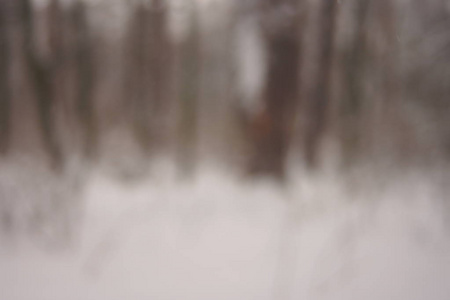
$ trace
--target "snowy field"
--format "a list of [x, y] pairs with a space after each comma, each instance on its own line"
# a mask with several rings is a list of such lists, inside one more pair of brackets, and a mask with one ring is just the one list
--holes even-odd
[[180, 182], [167, 175], [153, 175], [146, 179], [123, 182], [101, 171], [93, 171], [85, 176], [82, 190], [73, 195], [81, 204], [82, 210], [76, 239], [66, 251], [45, 251], [31, 242], [2, 240], [0, 260], [0, 299], [11, 300], [88, 300], [119, 299], [190, 300], [351, 299], [450, 300], [450, 242], [445, 210], [445, 195], [432, 175], [413, 173], [380, 188], [351, 188], [335, 175], [319, 176], [315, 179], [299, 175], [283, 188], [269, 181], [246, 182], [216, 171], [205, 170], [192, 182]]

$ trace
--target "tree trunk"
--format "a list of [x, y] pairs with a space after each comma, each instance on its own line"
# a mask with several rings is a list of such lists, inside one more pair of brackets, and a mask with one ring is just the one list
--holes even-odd
[[179, 50], [178, 62], [179, 82], [179, 99], [180, 103], [178, 108], [179, 112], [178, 119], [178, 150], [177, 148], [178, 163], [181, 176], [185, 177], [193, 175], [196, 162], [198, 135], [198, 106], [200, 83], [200, 67], [201, 63], [200, 44], [200, 30], [197, 18], [196, 8], [192, 7], [190, 14], [190, 21], [187, 35], [181, 43]]
[[318, 23], [319, 27], [319, 42], [318, 46], [319, 56], [317, 77], [313, 88], [309, 106], [310, 115], [305, 138], [305, 153], [307, 165], [311, 168], [317, 167], [320, 149], [320, 144], [327, 128], [327, 115], [329, 107], [331, 95], [331, 78], [333, 63], [335, 34], [336, 30], [337, 0], [323, 0], [321, 4], [321, 9]]
[[344, 80], [345, 92], [342, 108], [343, 127], [342, 128], [342, 147], [344, 166], [348, 165], [355, 160], [361, 148], [361, 124], [360, 120], [362, 111], [361, 110], [365, 95], [364, 85], [365, 75], [365, 69], [367, 57], [367, 22], [370, 5], [371, 0], [358, 0], [356, 4], [356, 32], [352, 41], [346, 57]]
[[133, 126], [133, 130], [139, 144], [144, 152], [148, 154], [150, 150], [150, 141], [151, 137], [150, 120], [151, 115], [149, 82], [150, 82], [149, 70], [150, 70], [149, 50], [150, 40], [149, 27], [150, 9], [145, 5], [141, 4], [137, 4], [132, 13], [129, 28], [126, 47], [127, 70], [125, 72], [125, 82], [124, 97], [125, 105], [130, 108], [129, 113], [130, 122]]
[[[36, 96], [39, 118], [43, 136], [44, 146], [51, 159], [51, 164], [54, 169], [61, 169], [63, 161], [61, 149], [58, 143], [55, 128], [55, 123], [53, 111], [55, 103], [52, 79], [53, 79], [52, 72], [54, 66], [43, 60], [38, 54], [38, 50], [35, 41], [36, 37], [34, 23], [33, 9], [31, 0], [20, 0], [20, 18], [23, 26], [24, 48], [26, 62], [29, 71]], [[58, 27], [58, 24], [51, 25]]]
[[10, 80], [9, 76], [10, 70], [10, 59], [11, 61], [9, 45], [10, 44], [9, 37], [9, 32], [10, 24], [8, 17], [10, 12], [8, 8], [7, 0], [2, 0], [0, 3], [0, 154], [4, 154], [8, 151], [10, 142], [11, 102]]
[[[262, 10], [263, 19], [262, 24], [266, 40], [266, 48], [268, 59], [267, 73], [263, 90], [263, 110], [250, 120], [250, 136], [253, 145], [252, 156], [250, 163], [250, 173], [255, 174], [266, 174], [279, 178], [283, 178], [285, 174], [285, 166], [291, 131], [298, 94], [300, 51], [299, 21], [298, 4], [296, 0], [287, 0], [277, 1], [271, 0], [263, 3]], [[287, 6], [289, 12], [287, 16], [280, 14]]]
[[92, 51], [92, 40], [86, 13], [86, 8], [84, 2], [78, 1], [73, 8], [72, 15], [72, 19], [75, 35], [75, 50], [76, 75], [77, 111], [78, 119], [82, 129], [82, 137], [83, 153], [88, 159], [92, 159], [96, 154], [98, 143], [98, 130], [96, 121], [93, 95], [94, 83], [94, 63]]

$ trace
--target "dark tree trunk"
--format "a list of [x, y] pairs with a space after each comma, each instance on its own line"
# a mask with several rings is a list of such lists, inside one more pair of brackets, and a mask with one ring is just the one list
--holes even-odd
[[135, 7], [129, 27], [126, 49], [127, 68], [126, 72], [124, 97], [130, 104], [130, 116], [138, 142], [145, 153], [149, 154], [155, 151], [159, 144], [163, 143], [166, 136], [164, 118], [166, 117], [169, 98], [172, 50], [168, 34], [167, 23], [167, 9], [162, 0], [152, 1], [150, 6], [139, 4]]
[[[263, 90], [263, 107], [262, 112], [257, 114], [250, 122], [250, 138], [253, 145], [252, 155], [250, 163], [250, 173], [255, 174], [266, 174], [281, 178], [285, 175], [285, 166], [291, 130], [298, 94], [300, 51], [299, 21], [298, 4], [296, 0], [289, 0], [275, 1], [271, 0], [263, 3], [262, 8], [262, 27], [266, 40], [266, 48], [268, 56], [268, 62], [266, 80]], [[289, 15], [278, 15], [286, 6], [289, 10]]]
[[[61, 168], [63, 162], [61, 149], [56, 137], [55, 127], [55, 123], [53, 111], [55, 103], [54, 94], [52, 81], [53, 65], [39, 57], [37, 47], [35, 43], [36, 35], [34, 24], [34, 15], [31, 0], [20, 0], [20, 17], [23, 28], [24, 46], [25, 57], [36, 96], [40, 124], [42, 129], [43, 139], [46, 150], [50, 155], [52, 167], [55, 169]], [[58, 26], [57, 23], [52, 26]]]
[[365, 72], [365, 68], [367, 57], [367, 22], [370, 4], [370, 0], [358, 0], [356, 4], [356, 33], [348, 51], [345, 64], [344, 76], [345, 84], [344, 82], [345, 92], [342, 108], [343, 127], [342, 128], [342, 139], [344, 165], [348, 165], [352, 160], [356, 160], [357, 154], [361, 149], [361, 121], [360, 123], [362, 105], [365, 95], [364, 86]]
[[305, 153], [307, 165], [311, 168], [316, 168], [318, 161], [318, 157], [320, 150], [320, 144], [327, 128], [327, 115], [331, 97], [330, 93], [331, 89], [331, 78], [333, 63], [335, 34], [336, 30], [337, 0], [322, 0], [321, 7], [318, 23], [319, 27], [318, 48], [319, 53], [318, 62], [318, 68], [317, 77], [312, 91], [309, 110], [310, 112], [310, 117], [306, 131], [305, 142]]
[[382, 87], [384, 94], [384, 105], [386, 109], [397, 99], [399, 91], [399, 82], [397, 66], [399, 58], [398, 53], [397, 26], [396, 8], [392, 0], [377, 0], [378, 10], [377, 8], [379, 21], [382, 26], [382, 36], [383, 40], [379, 44], [387, 45], [381, 51], [380, 59], [383, 70], [382, 74], [383, 78], [382, 83]]
[[11, 101], [10, 80], [9, 76], [10, 70], [10, 64], [9, 33], [10, 24], [9, 19], [10, 12], [7, 0], [2, 0], [0, 3], [0, 154], [5, 154], [8, 150], [10, 142], [10, 129]]
[[170, 41], [169, 39], [167, 25], [167, 12], [164, 4], [164, 0], [155, 0], [149, 15], [149, 61], [151, 65], [149, 75], [149, 81], [153, 114], [156, 118], [162, 112], [167, 104], [168, 90], [169, 76], [171, 53]]
[[169, 35], [168, 28], [168, 20], [166, 2], [165, 0], [154, 0], [149, 13], [149, 24], [148, 33], [149, 37], [148, 54], [149, 67], [148, 74], [148, 83], [150, 106], [150, 110], [149, 114], [151, 130], [152, 146], [153, 152], [158, 152], [163, 149], [168, 139], [167, 124], [167, 118], [169, 105], [170, 85], [170, 77], [172, 69], [172, 58], [173, 54], [172, 45]]
[[188, 33], [181, 43], [179, 49], [178, 61], [179, 83], [179, 94], [178, 137], [178, 163], [181, 175], [185, 177], [193, 174], [195, 168], [197, 151], [198, 137], [198, 103], [200, 91], [200, 70], [201, 66], [200, 39], [200, 30], [197, 18], [196, 8], [192, 8]]
[[146, 5], [138, 4], [134, 9], [131, 17], [126, 45], [126, 50], [127, 69], [125, 72], [125, 81], [124, 100], [127, 106], [129, 105], [130, 121], [139, 144], [145, 153], [149, 153], [150, 149], [151, 130], [150, 125], [150, 114], [151, 110], [150, 101], [150, 91], [149, 87], [150, 77], [149, 75], [151, 66], [150, 67], [149, 51], [150, 39], [149, 28], [150, 10]]
[[98, 130], [96, 121], [93, 95], [94, 85], [94, 62], [92, 50], [93, 45], [86, 12], [86, 8], [82, 1], [78, 1], [72, 9], [72, 19], [75, 35], [75, 45], [76, 83], [77, 103], [76, 107], [78, 119], [82, 129], [82, 137], [83, 153], [88, 159], [92, 159], [96, 154], [98, 142]]

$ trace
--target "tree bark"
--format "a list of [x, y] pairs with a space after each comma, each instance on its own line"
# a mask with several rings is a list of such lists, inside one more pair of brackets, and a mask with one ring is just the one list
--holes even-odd
[[93, 95], [94, 89], [94, 62], [92, 50], [93, 47], [91, 35], [87, 18], [85, 4], [79, 0], [72, 9], [72, 21], [75, 28], [75, 51], [76, 73], [77, 113], [79, 122], [82, 129], [82, 144], [83, 154], [89, 159], [94, 158], [98, 147], [98, 129], [95, 115], [95, 111]]
[[360, 120], [362, 111], [362, 106], [365, 95], [364, 83], [365, 77], [365, 68], [367, 61], [367, 22], [371, 0], [358, 0], [356, 4], [356, 31], [352, 42], [347, 53], [344, 74], [344, 79], [345, 93], [342, 106], [342, 117], [343, 121], [342, 132], [342, 150], [344, 166], [348, 166], [352, 161], [356, 160], [359, 151], [361, 151], [361, 124]]
[[151, 137], [150, 118], [151, 107], [150, 104], [150, 91], [149, 87], [150, 77], [149, 73], [150, 68], [149, 49], [150, 39], [149, 29], [150, 9], [146, 6], [138, 3], [132, 12], [126, 44], [126, 50], [127, 69], [125, 72], [125, 82], [124, 97], [125, 105], [129, 107], [129, 117], [137, 140], [143, 151], [147, 154], [150, 152], [150, 141]]
[[[261, 112], [254, 116], [250, 122], [250, 136], [253, 146], [250, 168], [250, 174], [266, 174], [279, 178], [283, 178], [285, 174], [285, 166], [295, 108], [298, 96], [299, 70], [301, 48], [299, 32], [299, 18], [298, 2], [294, 0], [286, 0], [278, 1], [271, 0], [263, 2], [262, 8], [262, 28], [265, 35], [268, 60], [267, 72], [263, 92], [263, 108]], [[281, 13], [283, 8], [288, 8], [286, 16]]]
[[198, 103], [200, 92], [200, 73], [201, 63], [200, 42], [201, 44], [200, 30], [197, 18], [196, 7], [191, 7], [189, 28], [187, 35], [183, 40], [179, 48], [178, 64], [179, 80], [179, 93], [178, 136], [177, 158], [181, 177], [186, 177], [194, 174], [197, 157], [198, 135]]
[[7, 1], [0, 1], [0, 154], [6, 154], [9, 148], [10, 142], [11, 100], [11, 86], [9, 74], [10, 72], [10, 63], [9, 32], [10, 24], [8, 17], [10, 12]]
[[319, 38], [318, 50], [319, 52], [317, 77], [312, 91], [309, 110], [310, 116], [305, 136], [305, 156], [308, 167], [312, 169], [317, 167], [321, 143], [323, 137], [327, 128], [327, 115], [330, 103], [331, 93], [331, 77], [333, 65], [336, 25], [337, 5], [337, 0], [322, 0], [320, 14], [318, 23], [319, 27]]
[[[55, 103], [53, 87], [52, 81], [53, 77], [52, 75], [53, 67], [49, 62], [42, 59], [38, 54], [38, 50], [35, 44], [36, 34], [34, 28], [34, 15], [31, 0], [20, 0], [20, 17], [22, 25], [24, 44], [25, 59], [30, 75], [36, 96], [39, 119], [42, 131], [44, 146], [47, 152], [50, 156], [52, 166], [55, 170], [62, 168], [63, 158], [62, 152], [58, 142], [55, 130], [55, 123], [53, 111]], [[58, 26], [56, 23], [52, 26]]]

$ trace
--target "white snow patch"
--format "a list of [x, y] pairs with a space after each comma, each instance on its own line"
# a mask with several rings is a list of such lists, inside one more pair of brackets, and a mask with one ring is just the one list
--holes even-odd
[[13, 253], [4, 251], [0, 256], [0, 291], [2, 299], [46, 299], [196, 299], [243, 299], [448, 299], [450, 295], [450, 245], [433, 185], [424, 177], [408, 178], [366, 199], [349, 199], [338, 180], [297, 178], [289, 187], [282, 188], [268, 182], [241, 182], [237, 179], [213, 170], [204, 170], [194, 181], [182, 183], [168, 176], [157, 180], [153, 178], [124, 184], [99, 172], [90, 173], [83, 195], [86, 205], [81, 242], [78, 248], [63, 254], [46, 254], [31, 248], [19, 249]]

